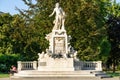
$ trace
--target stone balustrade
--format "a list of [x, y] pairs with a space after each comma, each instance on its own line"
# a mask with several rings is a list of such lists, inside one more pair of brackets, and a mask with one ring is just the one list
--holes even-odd
[[[75, 70], [89, 70], [102, 71], [102, 62], [100, 61], [75, 61], [74, 64]], [[38, 68], [37, 65], [37, 61], [28, 61], [22, 62], [24, 61], [18, 61], [18, 71], [25, 70], [36, 70]]]
[[76, 70], [91, 70], [102, 71], [102, 62], [100, 61], [75, 61], [74, 65]]
[[25, 70], [36, 70], [37, 68], [37, 61], [23, 61], [25, 62], [21, 61], [18, 61], [18, 71]]
[[86, 70], [93, 70], [102, 71], [102, 62], [100, 61], [85, 61], [84, 63], [83, 61], [83, 65], [82, 68]]

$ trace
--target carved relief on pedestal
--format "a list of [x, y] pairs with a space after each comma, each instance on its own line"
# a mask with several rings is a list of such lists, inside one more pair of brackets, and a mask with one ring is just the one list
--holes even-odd
[[53, 46], [54, 46], [54, 50], [53, 50], [55, 54], [61, 53], [65, 53], [66, 51], [65, 45], [66, 47], [65, 42], [65, 38], [63, 37], [54, 37], [54, 41]]

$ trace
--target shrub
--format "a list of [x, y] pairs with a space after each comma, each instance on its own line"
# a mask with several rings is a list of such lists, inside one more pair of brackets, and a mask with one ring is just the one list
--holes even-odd
[[9, 72], [9, 70], [11, 66], [12, 65], [18, 66], [17, 65], [17, 61], [20, 60], [20, 55], [16, 54], [0, 54], [0, 72]]
[[0, 64], [0, 72], [6, 72], [7, 67], [6, 64]]

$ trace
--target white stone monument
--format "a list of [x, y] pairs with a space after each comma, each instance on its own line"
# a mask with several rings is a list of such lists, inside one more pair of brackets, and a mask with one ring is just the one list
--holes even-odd
[[[71, 36], [68, 36], [66, 32], [64, 24], [65, 20], [65, 13], [61, 7], [59, 7], [59, 3], [56, 3], [56, 5], [51, 15], [48, 15], [51, 17], [55, 12], [56, 14], [54, 22], [54, 26], [52, 32], [46, 35], [46, 38], [49, 42], [49, 47], [45, 52], [39, 53], [38, 52], [39, 59], [38, 57], [38, 62], [36, 61], [29, 61], [25, 62], [21, 61], [18, 61], [18, 73], [14, 75], [13, 80], [14, 80], [15, 77], [15, 80], [21, 80], [18, 78], [24, 79], [22, 78], [26, 78], [23, 80], [27, 80], [31, 78], [31, 80], [34, 80], [36, 77], [36, 80], [49, 80], [47, 79], [54, 80], [69, 80], [69, 79], [73, 80], [77, 79], [78, 80], [82, 77], [84, 76], [90, 77], [94, 77], [99, 74], [101, 74], [102, 68], [101, 61], [81, 61], [77, 59], [76, 54], [77, 56], [77, 51], [75, 51], [73, 47], [70, 44], [70, 42]], [[17, 76], [17, 79], [16, 78]]]
[[72, 37], [68, 36], [64, 27], [65, 27], [64, 25], [65, 17], [65, 13], [61, 7], [59, 7], [59, 3], [56, 3], [56, 5], [51, 15], [48, 15], [51, 17], [55, 12], [56, 14], [54, 22], [55, 25], [54, 26], [52, 32], [46, 35], [46, 38], [49, 42], [49, 49], [47, 49], [46, 53], [44, 53], [45, 54], [46, 54], [50, 57], [46, 57], [40, 58], [43, 56], [43, 52], [40, 55], [39, 53], [38, 66], [38, 70], [41, 71], [74, 71], [74, 66], [73, 62], [74, 64], [73, 60], [74, 62], [73, 56], [69, 56], [72, 55], [74, 55], [75, 50], [71, 50], [73, 51], [69, 50], [73, 47], [70, 46], [70, 42], [69, 42], [71, 38]]

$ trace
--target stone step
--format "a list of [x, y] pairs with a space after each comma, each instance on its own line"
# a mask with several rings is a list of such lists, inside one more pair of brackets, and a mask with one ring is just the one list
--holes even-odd
[[100, 72], [95, 72], [95, 76], [102, 78], [109, 78], [113, 77], [109, 75], [102, 71], [98, 71]]
[[14, 76], [18, 77], [16, 76], [21, 77], [32, 77], [30, 76], [35, 77], [54, 77], [52, 76], [57, 77], [78, 77], [82, 76], [80, 77], [84, 76], [95, 77], [95, 74], [91, 73], [92, 72], [88, 70], [86, 71], [87, 70], [83, 71], [38, 71], [32, 70], [28, 70], [26, 71], [21, 71], [18, 73], [14, 74]]
[[21, 71], [18, 73], [13, 75], [15, 76], [12, 76], [12, 80], [25, 80], [29, 79], [30, 80], [35, 80], [33, 79], [38, 80], [59, 80], [57, 79], [62, 80], [98, 80], [102, 78], [109, 78], [111, 77], [104, 72], [100, 71], [85, 70], [77, 71], [44, 71], [30, 70], [26, 70], [25, 71]]
[[81, 71], [83, 70], [79, 71], [44, 71], [30, 70], [24, 70], [26, 71], [21, 71], [17, 74], [37, 74], [35, 75], [39, 74], [43, 74], [41, 75], [48, 74], [56, 74], [54, 75], [61, 74], [92, 74], [92, 71], [91, 70], [87, 70]]
[[113, 77], [107, 74], [96, 74], [95, 76], [102, 78], [110, 78]]
[[11, 78], [11, 80], [102, 80], [96, 77], [34, 77], [30, 78], [32, 77], [29, 77], [25, 78]]
[[14, 77], [54, 77], [52, 76], [57, 77], [93, 77], [104, 78], [108, 78], [112, 77], [108, 75], [104, 72], [102, 71], [86, 70], [74, 71], [44, 71], [30, 70], [22, 70], [24, 71], [20, 71], [19, 73], [14, 74]]
[[72, 77], [70, 78], [75, 77], [94, 77], [96, 76], [91, 74], [87, 75], [86, 74], [76, 75], [34, 75], [30, 74], [32, 75], [14, 75], [14, 77], [32, 77], [30, 78], [35, 77]]

